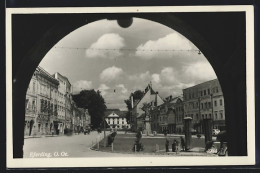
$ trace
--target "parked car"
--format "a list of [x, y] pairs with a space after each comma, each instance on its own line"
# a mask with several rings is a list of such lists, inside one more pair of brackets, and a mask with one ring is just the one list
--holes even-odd
[[220, 132], [220, 130], [218, 129], [213, 129], [212, 131], [212, 135], [215, 136], [217, 136]]

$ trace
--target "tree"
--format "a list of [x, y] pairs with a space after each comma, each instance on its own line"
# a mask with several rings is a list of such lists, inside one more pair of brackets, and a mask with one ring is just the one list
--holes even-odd
[[104, 99], [102, 96], [100, 91], [90, 90], [82, 90], [79, 94], [73, 95], [73, 99], [78, 107], [81, 108], [88, 109], [88, 111], [91, 117], [91, 123], [93, 126], [93, 128], [99, 128], [103, 120], [104, 115], [105, 115], [104, 113], [107, 107], [106, 107]]
[[144, 92], [140, 90], [136, 90], [133, 94], [132, 92], [131, 95], [130, 94], [129, 99], [125, 100], [124, 101], [127, 106], [128, 110], [127, 115], [126, 113], [126, 118], [129, 123], [130, 117], [130, 110], [132, 109], [131, 102], [131, 96], [133, 96], [133, 100], [139, 100], [144, 96]]

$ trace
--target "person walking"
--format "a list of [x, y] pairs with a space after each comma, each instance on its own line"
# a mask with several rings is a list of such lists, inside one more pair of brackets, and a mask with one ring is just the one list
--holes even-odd
[[166, 150], [166, 152], [169, 152], [169, 140], [170, 139], [166, 138], [165, 146]]
[[185, 151], [185, 142], [183, 137], [180, 137], [181, 141], [182, 152], [183, 151]]

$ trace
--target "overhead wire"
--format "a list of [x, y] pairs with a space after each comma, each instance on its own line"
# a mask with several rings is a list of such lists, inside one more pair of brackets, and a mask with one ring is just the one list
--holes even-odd
[[94, 48], [78, 47], [74, 47], [58, 46], [54, 46], [54, 48], [59, 49], [64, 49], [81, 50], [86, 50], [103, 51], [120, 51], [118, 50], [123, 51], [146, 51], [163, 52], [180, 51], [188, 51], [199, 52], [200, 54], [200, 50], [196, 49], [145, 49], [129, 48], [122, 48], [118, 49], [114, 48]]

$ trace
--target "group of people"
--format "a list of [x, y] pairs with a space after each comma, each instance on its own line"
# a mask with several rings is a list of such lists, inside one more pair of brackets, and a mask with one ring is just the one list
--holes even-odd
[[[174, 138], [172, 145], [172, 152], [176, 152], [179, 151], [179, 141], [178, 141], [175, 139]], [[185, 142], [183, 137], [180, 137], [181, 147], [181, 151], [185, 151]], [[166, 152], [169, 152], [169, 143], [170, 143], [168, 138], [166, 138], [165, 146], [166, 150]]]

